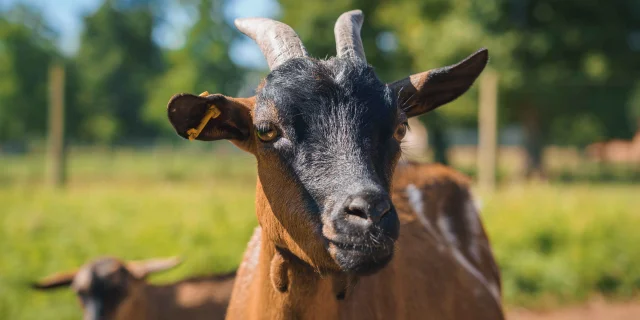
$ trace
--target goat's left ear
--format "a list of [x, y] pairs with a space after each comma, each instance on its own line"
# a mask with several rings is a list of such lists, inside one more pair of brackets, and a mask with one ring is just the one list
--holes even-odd
[[39, 290], [45, 290], [54, 289], [62, 287], [68, 287], [72, 283], [77, 271], [75, 270], [71, 271], [53, 274], [37, 282], [31, 284], [31, 288]]
[[420, 73], [395, 82], [388, 85], [399, 99], [398, 106], [404, 110], [408, 117], [412, 117], [425, 113], [454, 100], [467, 91], [486, 66], [488, 59], [488, 49], [481, 49], [457, 64]]
[[165, 258], [151, 259], [139, 261], [132, 261], [127, 263], [126, 267], [131, 274], [135, 277], [139, 279], [144, 279], [150, 274], [167, 270], [171, 269], [181, 264], [182, 260], [178, 257], [172, 257], [170, 258]]
[[229, 140], [244, 150], [250, 151], [252, 142], [251, 135], [253, 127], [251, 113], [255, 105], [255, 97], [247, 98], [237, 98], [229, 97], [219, 94], [210, 94], [206, 92], [198, 96], [190, 94], [176, 94], [170, 99], [167, 109], [169, 120], [178, 134], [184, 138], [194, 140], [211, 141], [225, 139]]

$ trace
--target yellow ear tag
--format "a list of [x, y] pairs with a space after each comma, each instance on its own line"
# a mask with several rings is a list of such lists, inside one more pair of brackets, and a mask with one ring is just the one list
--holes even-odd
[[[187, 131], [189, 141], [192, 141], [197, 138], [206, 125], [210, 119], [214, 118], [214, 119], [218, 117], [221, 113], [221, 112], [215, 105], [211, 105], [205, 114], [197, 128], [192, 128]], [[202, 97], [207, 96], [210, 94], [206, 91], [198, 95]]]

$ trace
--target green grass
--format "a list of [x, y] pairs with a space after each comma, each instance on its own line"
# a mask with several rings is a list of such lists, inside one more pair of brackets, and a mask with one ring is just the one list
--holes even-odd
[[640, 185], [561, 185], [557, 186], [543, 185], [521, 185], [505, 188], [493, 196], [485, 199], [484, 222], [492, 241], [493, 247], [501, 268], [505, 298], [508, 303], [527, 306], [552, 305], [584, 300], [591, 295], [601, 295], [611, 298], [625, 299], [638, 294], [640, 290], [640, 214]]
[[[127, 259], [135, 259], [179, 255], [186, 260], [180, 267], [152, 278], [153, 282], [164, 282], [188, 276], [228, 270], [236, 267], [256, 222], [254, 214], [255, 162], [251, 157], [232, 152], [230, 148], [205, 149], [198, 147], [194, 149], [173, 149], [99, 151], [73, 150], [69, 168], [69, 186], [64, 190], [52, 190], [43, 186], [43, 157], [39, 155], [0, 157], [0, 319], [78, 319], [80, 314], [77, 302], [68, 289], [52, 293], [33, 292], [28, 287], [29, 282], [52, 273], [74, 268], [99, 255], [113, 255]], [[548, 185], [517, 185], [504, 187], [491, 196], [483, 196], [483, 217], [503, 273], [506, 303], [531, 306], [549, 302], [559, 303], [579, 301], [597, 293], [620, 299], [640, 292], [640, 192], [640, 185], [615, 186], [593, 185], [552, 186]]]
[[[0, 187], [0, 319], [77, 319], [81, 316], [75, 299], [67, 289], [51, 294], [28, 290], [28, 283], [54, 272], [72, 269], [97, 256], [113, 255], [127, 259], [139, 259], [177, 255], [185, 258], [185, 263], [174, 270], [153, 278], [154, 281], [168, 281], [192, 275], [231, 270], [237, 266], [256, 222], [254, 212], [255, 166], [252, 158], [206, 153], [188, 153], [183, 159], [170, 153], [154, 154], [143, 154], [125, 151], [107, 155], [103, 153], [80, 155], [70, 163], [70, 183], [66, 190], [58, 191], [43, 187], [39, 175], [30, 171], [38, 167], [38, 159], [23, 158], [3, 159], [2, 167], [5, 175], [11, 175], [14, 183]], [[164, 170], [175, 172], [168, 176]]]

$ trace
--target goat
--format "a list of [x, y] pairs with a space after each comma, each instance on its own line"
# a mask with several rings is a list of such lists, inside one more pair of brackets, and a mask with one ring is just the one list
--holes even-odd
[[423, 167], [408, 163], [400, 165], [401, 142], [407, 131], [407, 120], [450, 102], [468, 90], [488, 62], [488, 50], [481, 49], [458, 64], [417, 74], [389, 84], [381, 82], [367, 63], [360, 36], [363, 15], [359, 9], [342, 14], [335, 25], [337, 57], [322, 60], [311, 58], [293, 29], [283, 23], [264, 18], [235, 19], [236, 28], [257, 42], [271, 71], [259, 85], [253, 98], [237, 98], [216, 94], [175, 94], [167, 105], [168, 118], [178, 135], [189, 140], [213, 141], [224, 139], [255, 156], [257, 163], [256, 210], [259, 226], [255, 230], [239, 267], [226, 319], [503, 319], [499, 273], [465, 178], [451, 169], [435, 165]]
[[587, 155], [591, 158], [599, 162], [616, 163], [640, 164], [640, 129], [630, 141], [616, 139], [604, 142], [598, 142], [588, 145], [585, 150]]
[[159, 259], [125, 263], [114, 257], [103, 257], [95, 260], [84, 265], [76, 271], [54, 274], [34, 284], [33, 289], [46, 290], [70, 286], [77, 296], [84, 311], [84, 320], [112, 319], [116, 320], [139, 319], [224, 319], [234, 281], [235, 273], [187, 279], [164, 285], [155, 285], [147, 283], [145, 279], [149, 274], [173, 268], [181, 262], [177, 258]]

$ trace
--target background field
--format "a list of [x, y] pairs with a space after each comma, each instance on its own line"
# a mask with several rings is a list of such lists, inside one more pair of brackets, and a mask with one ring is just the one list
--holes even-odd
[[[207, 92], [248, 98], [270, 70], [257, 44], [234, 28], [234, 18], [267, 16], [292, 26], [312, 58], [324, 58], [336, 55], [334, 25], [341, 12], [361, 8], [365, 17], [360, 34], [367, 60], [383, 83], [395, 82], [410, 75], [457, 63], [484, 46], [490, 53], [489, 65], [468, 92], [448, 105], [416, 118], [410, 133], [416, 133], [413, 148], [406, 147], [407, 156], [449, 164], [479, 181], [482, 215], [502, 271], [506, 304], [510, 310], [528, 309], [509, 320], [536, 319], [538, 310], [564, 310], [549, 319], [629, 320], [640, 320], [640, 72], [640, 1], [494, 0], [483, 1], [447, 0], [0, 0], [0, 319], [77, 319], [80, 314], [74, 296], [66, 290], [50, 294], [31, 292], [27, 284], [50, 273], [74, 268], [98, 256], [110, 254], [131, 260], [180, 254], [186, 262], [177, 269], [150, 278], [157, 283], [236, 268], [256, 220], [254, 216], [255, 165], [253, 159], [225, 143], [188, 143], [177, 137], [167, 118], [166, 103], [173, 94]], [[54, 179], [62, 166], [45, 166], [45, 153], [63, 155], [63, 145], [72, 146], [68, 156], [68, 185]], [[497, 142], [497, 190], [489, 194], [493, 181], [492, 142]]]
[[[42, 185], [43, 156], [37, 153], [26, 156], [3, 156], [0, 160], [0, 239], [0, 319], [73, 319], [79, 317], [79, 309], [73, 295], [67, 290], [50, 293], [33, 292], [28, 287], [29, 282], [54, 272], [74, 268], [97, 256], [108, 254], [130, 259], [177, 255], [185, 257], [185, 263], [174, 270], [151, 278], [152, 282], [164, 282], [189, 276], [229, 270], [236, 267], [256, 221], [254, 214], [255, 167], [253, 159], [224, 145], [215, 150], [198, 148], [191, 149], [115, 150], [72, 150], [67, 190], [51, 190]], [[632, 299], [640, 290], [640, 210], [639, 206], [640, 186], [619, 184], [565, 185], [529, 184], [504, 185], [491, 196], [481, 195], [482, 214], [503, 274], [505, 300], [509, 307], [546, 308], [582, 302], [595, 296], [618, 300]]]

